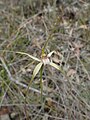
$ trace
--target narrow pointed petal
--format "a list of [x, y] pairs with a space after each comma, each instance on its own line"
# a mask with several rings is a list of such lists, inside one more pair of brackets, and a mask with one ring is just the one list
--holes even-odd
[[33, 72], [33, 74], [32, 78], [34, 79], [36, 75], [37, 75], [43, 64], [41, 61], [39, 64], [38, 63]]
[[61, 68], [61, 67], [56, 64], [52, 62], [50, 62], [50, 65], [58, 70], [63, 74], [65, 74], [65, 73]]
[[16, 52], [16, 53], [24, 55], [26, 55], [34, 60], [38, 61], [39, 63], [41, 60], [27, 53], [23, 52]]

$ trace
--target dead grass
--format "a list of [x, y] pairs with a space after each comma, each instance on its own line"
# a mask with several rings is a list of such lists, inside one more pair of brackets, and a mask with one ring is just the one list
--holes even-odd
[[[8, 0], [1, 0], [0, 5], [0, 103], [1, 109], [7, 106], [10, 112], [11, 117], [15, 120], [90, 120], [90, 76], [90, 2], [82, 0], [83, 1], [64, 1], [59, 4], [59, 2], [52, 1], [48, 2], [48, 1], [44, 2], [43, 0], [37, 1], [33, 1], [29, 2], [28, 0], [24, 1], [22, 0], [18, 1]], [[40, 79], [38, 74], [35, 78], [28, 94], [27, 100], [25, 100], [26, 94], [26, 90], [31, 79], [32, 73], [36, 65], [36, 62], [32, 60], [28, 57], [24, 55], [19, 55], [14, 52], [25, 52], [34, 56], [40, 58], [42, 48], [44, 44], [47, 39], [50, 39], [46, 47], [46, 54], [53, 50], [55, 50], [57, 54], [52, 56], [52, 61], [61, 66], [65, 72], [65, 75], [63, 75], [58, 71], [50, 66], [46, 66], [43, 73], [43, 104], [41, 103], [40, 92]]]

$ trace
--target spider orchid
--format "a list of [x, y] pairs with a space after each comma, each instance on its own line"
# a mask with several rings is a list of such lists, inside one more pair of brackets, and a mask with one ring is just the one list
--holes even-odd
[[16, 52], [16, 53], [29, 56], [29, 57], [38, 62], [39, 62], [34, 69], [32, 77], [28, 86], [28, 88], [26, 94], [27, 95], [28, 95], [29, 89], [30, 85], [31, 87], [32, 81], [33, 81], [35, 77], [39, 72], [40, 70], [40, 80], [41, 94], [41, 100], [44, 100], [42, 99], [43, 91], [43, 85], [42, 80], [43, 68], [47, 65], [49, 65], [55, 68], [60, 71], [64, 76], [65, 74], [65, 73], [61, 68], [60, 66], [52, 62], [51, 57], [53, 53], [57, 53], [54, 51], [53, 51], [48, 54], [47, 55], [43, 52], [42, 51], [41, 59], [38, 58], [31, 55], [27, 53], [21, 52]]
[[34, 60], [39, 62], [34, 69], [32, 77], [33, 80], [35, 77], [38, 73], [42, 67], [42, 66], [49, 65], [55, 68], [61, 72], [63, 75], [64, 73], [64, 72], [59, 65], [56, 64], [52, 62], [52, 60], [50, 58], [54, 52], [55, 53], [57, 52], [54, 51], [50, 52], [50, 53], [46, 55], [47, 54], [42, 54], [41, 57], [41, 59], [38, 58], [31, 55], [27, 53], [21, 52], [16, 52], [20, 54], [26, 55]]

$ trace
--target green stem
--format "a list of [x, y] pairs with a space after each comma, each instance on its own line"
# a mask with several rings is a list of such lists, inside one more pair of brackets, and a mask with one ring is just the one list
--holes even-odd
[[[54, 32], [57, 28], [54, 24], [50, 34], [47, 39], [42, 49], [42, 54], [44, 54], [45, 50], [46, 47], [49, 41], [52, 37], [54, 33]], [[57, 19], [56, 23], [58, 26], [58, 22], [59, 22]], [[55, 4], [57, 2], [53, 3]], [[54, 5], [54, 6], [55, 6], [56, 5]]]
[[42, 80], [43, 68], [43, 64], [40, 70], [40, 81], [41, 93], [41, 101], [43, 104], [43, 97], [42, 92], [43, 94], [43, 87]]
[[46, 41], [44, 45], [43, 49], [45, 49], [50, 39], [51, 35], [50, 35]]
[[52, 36], [52, 34], [50, 34], [44, 45], [42, 49], [42, 56], [45, 52], [45, 49], [48, 43]]

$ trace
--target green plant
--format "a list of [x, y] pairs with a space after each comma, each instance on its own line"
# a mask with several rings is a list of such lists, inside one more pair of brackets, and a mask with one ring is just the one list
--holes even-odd
[[[64, 75], [65, 73], [61, 68], [60, 66], [52, 62], [51, 57], [53, 53], [57, 53], [54, 51], [50, 52], [47, 56], [44, 52], [44, 50], [41, 55], [41, 59], [38, 59], [38, 58], [31, 55], [27, 53], [21, 52], [16, 52], [16, 53], [29, 56], [31, 58], [34, 60], [39, 62], [34, 69], [32, 77], [28, 86], [28, 88], [30, 87], [32, 82], [36, 76], [39, 72], [40, 70], [40, 78], [41, 92], [41, 97], [42, 95], [43, 88], [42, 83], [42, 76], [43, 70], [46, 65], [49, 65], [57, 69], [58, 70]], [[26, 90], [28, 91], [30, 89]], [[27, 93], [28, 93], [29, 92], [27, 92]]]

